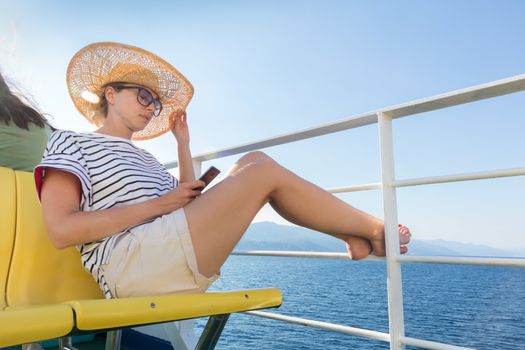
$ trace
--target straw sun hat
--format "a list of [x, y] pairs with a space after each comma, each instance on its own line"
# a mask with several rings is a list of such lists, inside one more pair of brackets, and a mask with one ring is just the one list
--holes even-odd
[[104, 88], [108, 83], [117, 82], [131, 83], [147, 87], [154, 91], [158, 94], [163, 107], [159, 116], [153, 117], [145, 129], [134, 133], [132, 137], [135, 141], [153, 138], [162, 134], [171, 129], [170, 115], [178, 110], [185, 110], [193, 95], [193, 86], [181, 73], [170, 64], [161, 58], [145, 50], [132, 46], [109, 42], [89, 44], [74, 55], [69, 64], [67, 71], [67, 81], [68, 89], [75, 106], [84, 117], [91, 123], [100, 126], [103, 119], [100, 109], [100, 102], [103, 96]]

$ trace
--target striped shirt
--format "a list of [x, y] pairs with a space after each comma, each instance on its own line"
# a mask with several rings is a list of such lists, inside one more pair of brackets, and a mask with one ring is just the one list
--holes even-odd
[[[128, 139], [93, 133], [79, 133], [63, 130], [57, 130], [51, 135], [42, 160], [35, 170], [35, 179], [39, 196], [42, 182], [46, 168], [54, 168], [69, 172], [77, 176], [81, 186], [81, 196], [80, 207], [82, 211], [95, 211], [124, 206], [159, 197], [177, 186], [178, 182], [150, 153], [137, 147]], [[111, 294], [103, 276], [100, 266], [108, 263], [114, 244], [119, 236], [128, 232], [132, 228], [146, 223], [141, 223], [103, 239], [77, 246], [81, 254], [81, 258], [84, 268], [89, 271], [99, 284], [107, 298], [111, 298]]]

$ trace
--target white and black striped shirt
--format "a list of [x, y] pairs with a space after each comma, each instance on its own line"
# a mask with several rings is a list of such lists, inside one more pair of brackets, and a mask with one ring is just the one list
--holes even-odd
[[[80, 207], [82, 211], [97, 211], [141, 202], [161, 196], [177, 186], [178, 182], [150, 153], [135, 146], [131, 141], [124, 138], [116, 137], [94, 133], [78, 133], [70, 131], [58, 130], [51, 135], [41, 163], [35, 169], [35, 179], [39, 196], [45, 168], [55, 168], [75, 174], [80, 181], [82, 192]], [[94, 242], [83, 244], [77, 247], [81, 254], [83, 264], [85, 269], [90, 272], [97, 281], [107, 297], [112, 298], [99, 266], [108, 262], [117, 237], [128, 231], [132, 227], [108, 237]]]

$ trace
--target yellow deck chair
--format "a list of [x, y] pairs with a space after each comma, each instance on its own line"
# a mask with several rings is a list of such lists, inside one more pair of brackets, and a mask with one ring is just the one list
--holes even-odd
[[8, 168], [0, 167], [0, 347], [9, 346], [24, 343], [29, 343], [52, 338], [63, 337], [72, 331], [74, 322], [72, 309], [66, 305], [50, 305], [39, 307], [31, 307], [6, 310], [7, 305], [6, 290], [14, 246], [16, 225], [17, 202], [16, 183], [15, 171]]
[[19, 171], [15, 171], [17, 203], [16, 228], [14, 247], [7, 287], [6, 296], [7, 304], [12, 307], [26, 306], [61, 303], [68, 300], [93, 299], [104, 297], [94, 279], [82, 267], [79, 252], [73, 247], [61, 250], [54, 248], [49, 239], [43, 222], [41, 206], [38, 200], [32, 173]]
[[8, 309], [0, 312], [0, 348], [14, 345], [31, 343], [49, 339], [60, 338], [66, 336], [73, 330], [74, 322], [73, 311], [69, 305], [60, 304], [56, 305], [36, 306]]
[[[198, 344], [197, 348], [212, 349], [217, 341], [230, 313], [236, 312], [281, 306], [282, 296], [279, 290], [274, 288], [233, 292], [186, 295], [169, 295], [105, 300], [95, 281], [81, 266], [79, 253], [73, 248], [58, 250], [51, 245], [44, 228], [40, 205], [37, 196], [32, 173], [15, 171], [16, 182], [17, 210], [16, 230], [13, 253], [7, 284], [6, 300], [9, 307], [22, 307], [63, 303], [74, 309], [75, 325], [71, 334], [91, 333], [101, 331], [115, 330], [130, 327], [207, 316], [211, 316]], [[120, 332], [110, 332], [106, 347], [119, 348]]]
[[12, 255], [14, 241], [15, 231], [16, 199], [15, 182], [15, 174], [13, 170], [8, 168], [0, 167], [0, 310], [4, 309], [6, 305], [6, 295], [5, 295], [8, 273]]

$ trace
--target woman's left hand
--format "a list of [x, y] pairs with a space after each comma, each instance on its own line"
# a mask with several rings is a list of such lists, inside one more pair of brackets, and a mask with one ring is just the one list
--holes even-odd
[[187, 118], [186, 111], [181, 110], [177, 110], [176, 112], [172, 114], [172, 118], [171, 123], [172, 127], [171, 131], [177, 140], [178, 144], [189, 144], [190, 141], [189, 130], [187, 123]]

